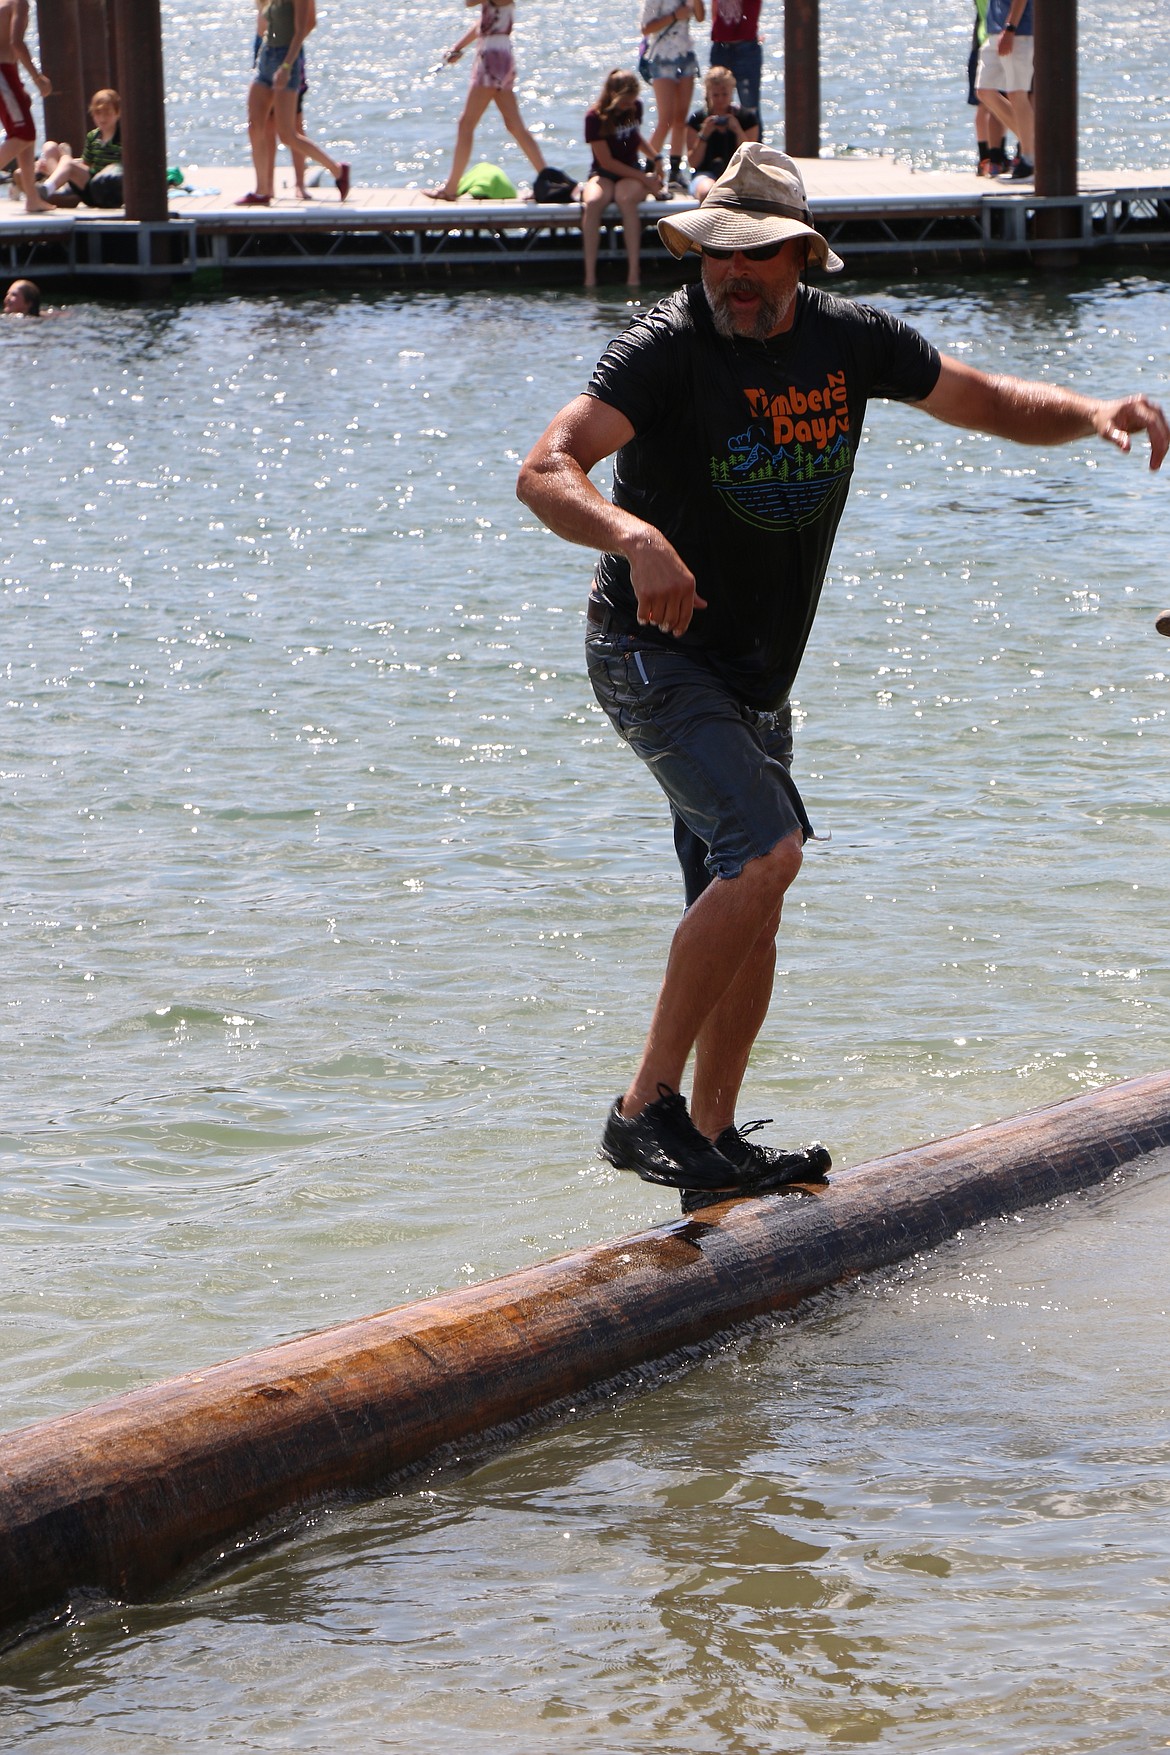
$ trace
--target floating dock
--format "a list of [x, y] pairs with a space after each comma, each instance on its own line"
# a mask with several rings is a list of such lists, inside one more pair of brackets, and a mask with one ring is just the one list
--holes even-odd
[[[581, 273], [580, 206], [515, 201], [438, 203], [417, 190], [354, 188], [344, 205], [328, 184], [303, 203], [283, 190], [267, 210], [235, 205], [252, 183], [244, 168], [189, 167], [186, 174], [193, 193], [174, 195], [168, 222], [136, 223], [114, 213], [81, 208], [28, 217], [16, 202], [0, 202], [0, 261], [9, 277], [26, 276], [52, 290], [157, 290], [160, 283], [202, 291], [331, 286], [374, 281], [418, 286], [459, 280], [481, 285], [510, 280], [533, 285], [573, 283]], [[955, 172], [917, 171], [888, 157], [799, 160], [818, 225], [853, 274], [1012, 267], [1033, 264], [1108, 266], [1147, 260], [1170, 261], [1170, 170], [1082, 173], [1077, 195], [1050, 200], [1037, 197], [1031, 185]], [[663, 213], [695, 205], [688, 201], [644, 203], [644, 268], [650, 277], [678, 274], [653, 227]], [[602, 229], [601, 275], [621, 283], [625, 266], [619, 214], [611, 207]]]
[[553, 1419], [625, 1388], [650, 1385], [744, 1323], [787, 1309], [827, 1287], [898, 1262], [979, 1223], [1101, 1183], [1124, 1164], [1170, 1143], [1170, 1073], [1135, 1080], [856, 1167], [804, 1191], [730, 1203], [488, 1282], [284, 1343], [0, 1438], [0, 1623], [15, 1635], [66, 1613], [82, 1592], [131, 1601], [155, 1593], [188, 1569], [243, 1555], [257, 1530], [270, 1539], [314, 1507], [353, 1493], [371, 1494], [514, 1440], [533, 1421]]

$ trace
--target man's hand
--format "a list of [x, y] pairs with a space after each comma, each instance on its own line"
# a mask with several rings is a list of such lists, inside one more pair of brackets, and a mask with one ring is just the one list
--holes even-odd
[[696, 609], [706, 608], [706, 601], [696, 594], [694, 577], [666, 536], [652, 525], [604, 499], [589, 479], [590, 469], [633, 439], [634, 427], [616, 408], [583, 394], [561, 410], [532, 449], [521, 470], [517, 485], [518, 496], [548, 527], [563, 538], [606, 553], [621, 554], [628, 563], [638, 606], [638, 621], [677, 636], [685, 632]]
[[685, 632], [691, 621], [694, 610], [706, 608], [706, 601], [696, 594], [694, 577], [666, 537], [652, 527], [646, 526], [624, 550], [630, 566], [631, 581], [637, 598], [639, 624], [654, 626], [677, 637]]
[[1094, 424], [1098, 434], [1126, 454], [1131, 450], [1130, 434], [1146, 431], [1150, 442], [1150, 470], [1159, 469], [1170, 447], [1170, 427], [1160, 405], [1140, 395], [1100, 404]]
[[50, 78], [42, 72], [34, 71], [32, 75], [33, 81], [42, 97], [52, 95], [53, 90]]

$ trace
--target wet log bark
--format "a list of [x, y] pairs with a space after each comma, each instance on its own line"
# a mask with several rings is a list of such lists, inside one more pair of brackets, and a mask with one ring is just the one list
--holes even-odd
[[52, 1611], [86, 1588], [123, 1600], [141, 1599], [267, 1520], [286, 1518], [348, 1490], [368, 1491], [501, 1428], [769, 1312], [790, 1307], [827, 1286], [891, 1264], [976, 1224], [1102, 1181], [1123, 1163], [1170, 1143], [1170, 1073], [1129, 1082], [861, 1165], [806, 1196], [735, 1202], [462, 1290], [303, 1337], [0, 1438], [0, 1624], [13, 1625]]

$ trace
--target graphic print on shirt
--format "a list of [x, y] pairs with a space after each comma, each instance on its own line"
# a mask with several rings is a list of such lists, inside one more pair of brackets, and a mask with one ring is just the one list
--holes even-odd
[[760, 529], [799, 529], [817, 518], [852, 471], [854, 454], [851, 436], [845, 371], [829, 371], [822, 386], [805, 389], [791, 383], [780, 393], [754, 387], [746, 390], [748, 425], [728, 438], [726, 456], [711, 458], [711, 482], [736, 516]]

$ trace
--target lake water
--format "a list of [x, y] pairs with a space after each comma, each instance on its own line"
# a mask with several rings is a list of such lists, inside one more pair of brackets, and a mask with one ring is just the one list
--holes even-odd
[[[540, 530], [512, 496], [519, 458], [628, 314], [618, 290], [242, 300], [132, 309], [77, 305], [44, 324], [5, 324], [0, 804], [4, 858], [2, 1420], [8, 1428], [270, 1342], [668, 1218], [672, 1199], [595, 1161], [599, 1124], [635, 1053], [680, 899], [662, 809], [592, 704], [580, 656], [589, 560]], [[1143, 1752], [1169, 1739], [1165, 1233], [1170, 1165], [1152, 1157], [1100, 1191], [977, 1233], [735, 1346], [686, 1378], [396, 1500], [322, 1516], [310, 1533], [197, 1590], [77, 1623], [0, 1661], [0, 1746], [47, 1752], [187, 1749], [791, 1752], [868, 1743], [893, 1751]], [[801, 682], [796, 772], [819, 831], [787, 914], [776, 1000], [748, 1080], [746, 1106], [790, 1138], [823, 1137], [840, 1166], [1166, 1065], [1166, 714], [1170, 652], [1151, 625], [1167, 602], [1165, 482], [1098, 443], [1025, 451], [877, 406]], [[849, 284], [979, 366], [1166, 397], [1170, 293], [1156, 275]], [[436, 169], [412, 143], [405, 64], [432, 65], [458, 18], [397, 30], [362, 6], [322, 12], [315, 68], [363, 157], [405, 177]], [[962, 7], [945, 21], [934, 86], [840, 60], [858, 11], [842, 6], [825, 72], [835, 140], [875, 149], [881, 115], [963, 163]], [[1161, 162], [1167, 36], [1160, 8], [1130, 6], [1107, 63], [1085, 6], [1087, 130], [1114, 162]], [[209, 4], [168, 20], [173, 145], [195, 162], [241, 158], [238, 18]], [[553, 125], [592, 95], [558, 51]], [[402, 89], [377, 105], [362, 78], [378, 51]], [[463, 79], [427, 100], [448, 143]], [[612, 11], [575, 34], [598, 45]], [[903, 45], [926, 20], [896, 15]], [[1135, 81], [1124, 129], [1114, 100]]]

